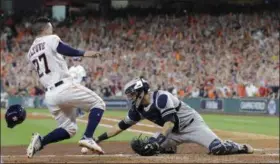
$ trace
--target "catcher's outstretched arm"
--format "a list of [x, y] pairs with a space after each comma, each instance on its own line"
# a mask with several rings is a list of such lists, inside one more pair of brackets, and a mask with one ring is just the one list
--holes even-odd
[[57, 48], [56, 47], [57, 52], [63, 55], [68, 56], [73, 56], [71, 57], [77, 56], [92, 57], [97, 58], [95, 57], [100, 57], [103, 55], [99, 52], [95, 51], [84, 51], [73, 48], [70, 46], [66, 44], [61, 41], [59, 41]]
[[104, 140], [106, 140], [117, 135], [128, 128], [132, 126], [135, 123], [128, 123], [123, 120], [121, 121], [117, 124], [112, 127], [114, 128], [112, 128], [108, 131], [102, 134], [97, 138], [96, 142], [98, 143]]
[[165, 137], [171, 130], [172, 132], [172, 130], [174, 127], [174, 122], [170, 121], [169, 121], [165, 122], [165, 123], [161, 132], [162, 132], [162, 133]]

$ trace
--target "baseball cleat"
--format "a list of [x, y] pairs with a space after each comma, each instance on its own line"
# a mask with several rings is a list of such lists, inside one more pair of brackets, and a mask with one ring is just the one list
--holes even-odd
[[87, 148], [92, 151], [95, 151], [99, 153], [97, 154], [103, 154], [105, 153], [99, 145], [91, 138], [86, 138], [81, 139], [78, 143], [79, 143], [79, 146]]
[[238, 152], [248, 154], [253, 154], [254, 152], [254, 150], [252, 146], [248, 144], [243, 144], [242, 147], [242, 149]]
[[42, 146], [41, 141], [41, 135], [40, 137], [39, 133], [33, 133], [32, 136], [31, 141], [27, 149], [27, 156], [28, 158], [32, 158], [37, 151], [38, 153], [39, 149], [40, 151]]

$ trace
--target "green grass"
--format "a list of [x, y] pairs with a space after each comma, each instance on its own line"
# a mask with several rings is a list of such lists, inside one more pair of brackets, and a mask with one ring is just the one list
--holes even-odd
[[[8, 128], [7, 128], [5, 120], [1, 119], [1, 145], [4, 146], [21, 145], [25, 145], [29, 144], [31, 137], [32, 132], [37, 132], [43, 135], [44, 135], [51, 131], [57, 127], [57, 124], [55, 120], [50, 118], [51, 119], [45, 119], [35, 120], [27, 119], [21, 124], [12, 129]], [[135, 133], [124, 131], [124, 132], [108, 140], [109, 141], [128, 141], [132, 139], [134, 137], [140, 135]], [[78, 123], [78, 127], [79, 127], [77, 134], [72, 138], [68, 140], [63, 141], [60, 143], [75, 143], [80, 139], [83, 134], [86, 127], [86, 123]], [[45, 113], [49, 114], [49, 111], [46, 109], [29, 109], [28, 108], [27, 113], [37, 112], [38, 113]], [[108, 128], [106, 128], [99, 126], [96, 130], [95, 135], [93, 136], [98, 136], [108, 130]], [[105, 116], [108, 117], [116, 114], [118, 112], [112, 111], [106, 111], [106, 112]], [[121, 113], [120, 116], [124, 116], [125, 113]], [[2, 115], [4, 111], [5, 110], [1, 110]]]
[[268, 117], [262, 116], [241, 116], [221, 115], [207, 114], [203, 114], [202, 116], [206, 122], [211, 128], [223, 130], [230, 131], [244, 132], [251, 133], [261, 134], [273, 136], [279, 136], [279, 117], [272, 117], [266, 116]]
[[[273, 136], [279, 136], [279, 117], [243, 116], [220, 115], [212, 114], [202, 114], [204, 119], [210, 128], [223, 130], [230, 131], [243, 132], [261, 134]], [[47, 119], [35, 120], [27, 119], [21, 124], [12, 129], [7, 128], [5, 120], [1, 119], [1, 143], [3, 146], [12, 145], [26, 145], [29, 143], [32, 132], [38, 132], [43, 135], [47, 134], [49, 132], [54, 129], [57, 125], [55, 120], [50, 118], [51, 119]], [[85, 128], [86, 124], [82, 123], [78, 123], [79, 129], [77, 134], [72, 138], [68, 140], [61, 142], [64, 143], [75, 143], [79, 140], [83, 133]], [[134, 133], [128, 132], [124, 132], [119, 135], [109, 140], [124, 141], [130, 140], [134, 137], [139, 135]], [[113, 116], [122, 118], [126, 116], [127, 112], [126, 110], [121, 111], [117, 111], [107, 110], [103, 116], [108, 117]], [[34, 112], [43, 113], [49, 113], [48, 109], [28, 109], [27, 112], [30, 113]], [[107, 128], [101, 127], [99, 126], [95, 132], [95, 136], [97, 136], [108, 130]], [[1, 113], [5, 112], [1, 109]]]
[[[209, 126], [210, 128], [222, 130], [231, 131], [243, 132], [261, 134], [273, 136], [279, 136], [279, 117], [261, 116], [234, 116], [230, 115], [208, 114], [202, 114], [202, 116], [205, 121]], [[128, 112], [124, 110], [120, 111], [111, 111], [109, 110], [105, 112], [105, 116], [108, 117], [113, 116], [122, 118], [126, 116]]]
[[[12, 129], [7, 128], [6, 126], [6, 122], [3, 120], [1, 120], [1, 144], [2, 146], [21, 145], [25, 145], [29, 144], [31, 137], [32, 132], [37, 132], [43, 135], [44, 135], [56, 128], [56, 121], [52, 119], [44, 119], [42, 120], [28, 120]], [[79, 129], [76, 135], [72, 138], [68, 140], [63, 141], [62, 143], [76, 143], [81, 137], [82, 136], [85, 129], [86, 124], [82, 123], [78, 123]], [[119, 141], [124, 141], [131, 140], [133, 137], [139, 135], [134, 133], [128, 132], [126, 131], [117, 136], [110, 139], [108, 141], [116, 140]], [[97, 136], [108, 130], [107, 128], [101, 127], [99, 126], [95, 132], [95, 136]]]

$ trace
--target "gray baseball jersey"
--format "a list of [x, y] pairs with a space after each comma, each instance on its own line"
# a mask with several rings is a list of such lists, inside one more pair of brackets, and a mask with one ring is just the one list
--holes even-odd
[[[193, 109], [188, 105], [177, 98], [170, 93], [166, 91], [159, 90], [151, 93], [151, 102], [147, 107], [141, 106], [137, 109], [133, 107], [130, 109], [127, 116], [124, 120], [125, 123], [132, 125], [139, 121], [143, 119], [147, 119], [151, 121], [160, 126], [163, 126], [165, 122], [169, 121], [173, 121], [175, 125], [174, 127], [167, 136], [167, 140], [160, 146], [164, 147], [168, 147], [188, 142], [194, 142], [208, 148], [210, 144], [214, 139], [219, 138], [209, 128], [205, 123], [202, 117]], [[156, 132], [155, 138], [157, 134]]]

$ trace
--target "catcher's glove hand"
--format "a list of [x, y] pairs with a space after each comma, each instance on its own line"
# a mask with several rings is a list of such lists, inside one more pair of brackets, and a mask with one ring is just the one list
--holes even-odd
[[158, 143], [154, 141], [152, 141], [147, 137], [141, 138], [142, 133], [139, 137], [132, 139], [131, 144], [131, 146], [134, 152], [142, 156], [151, 156], [156, 155], [160, 153], [160, 147]]

